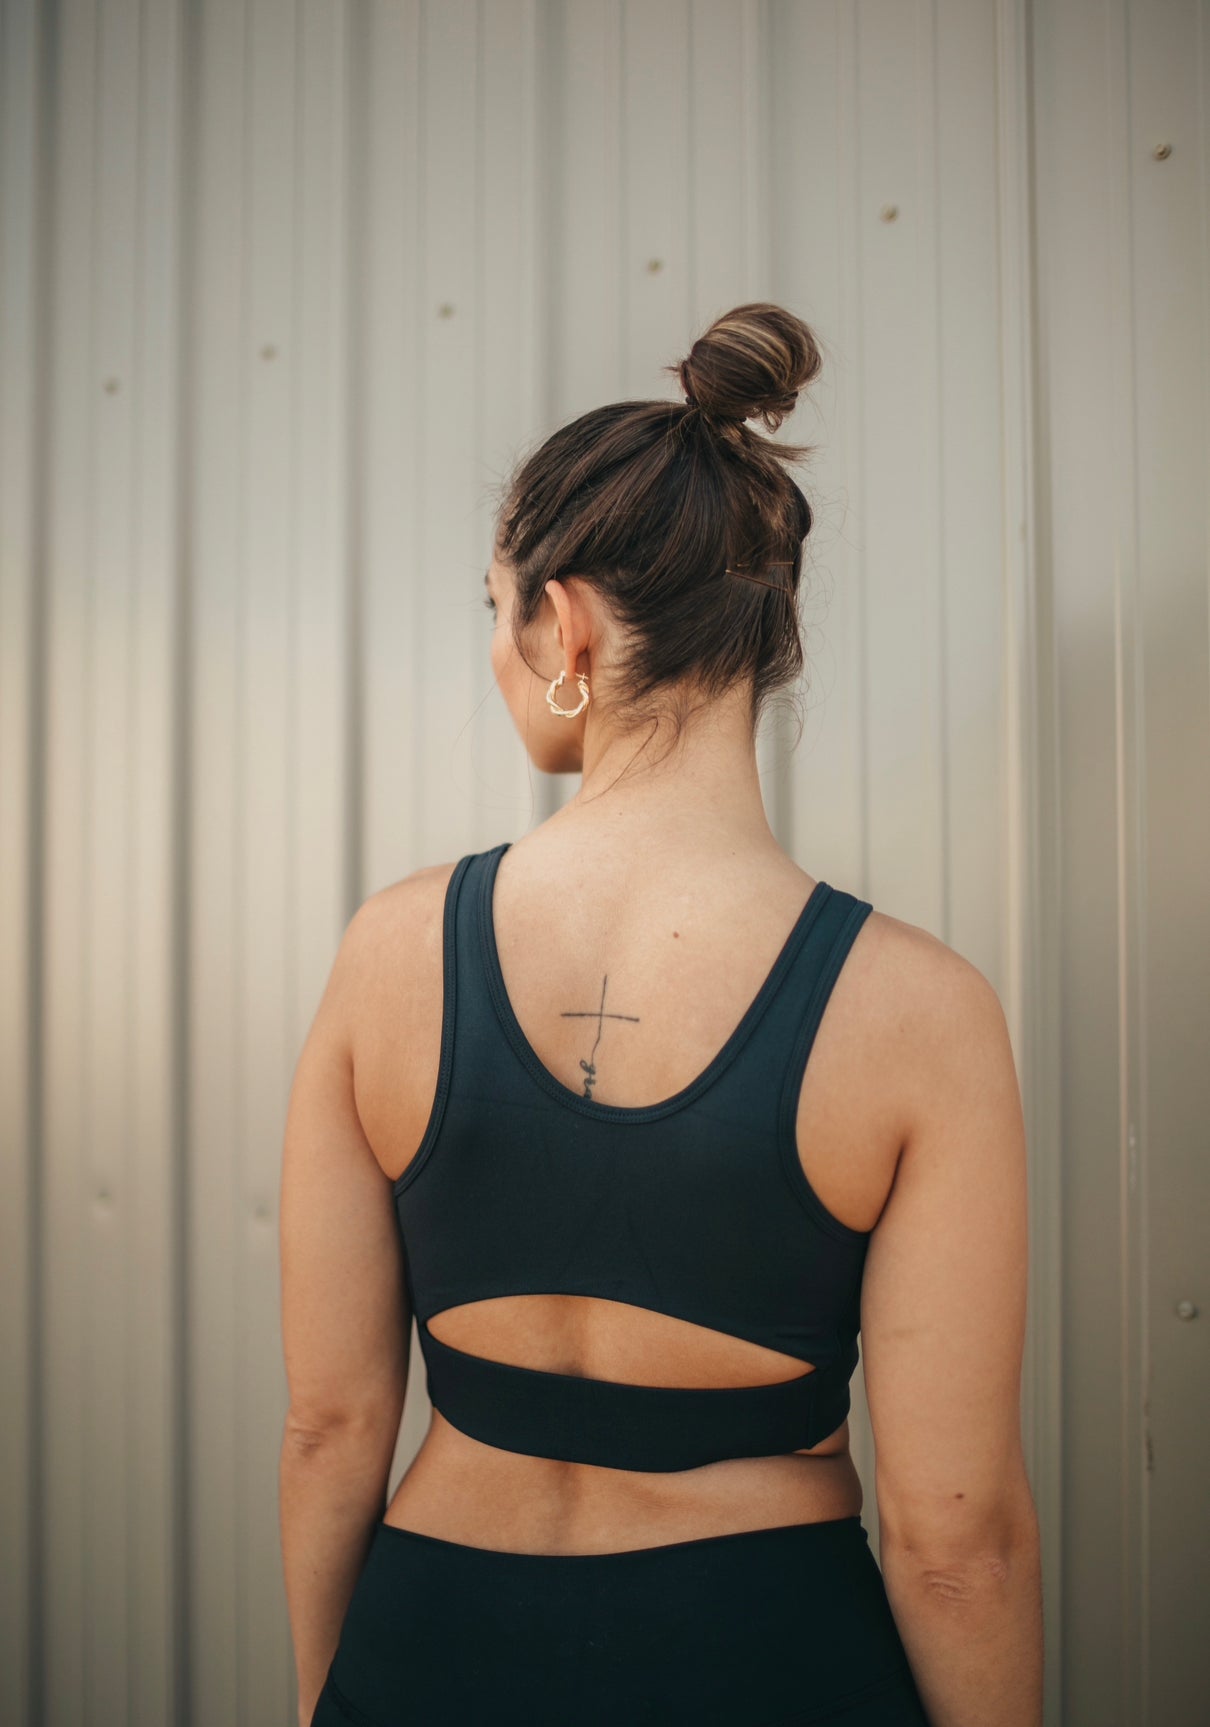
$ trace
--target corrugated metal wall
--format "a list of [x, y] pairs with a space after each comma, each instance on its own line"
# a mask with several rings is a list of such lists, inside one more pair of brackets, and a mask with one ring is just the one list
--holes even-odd
[[1040, 520], [1044, 563], [1053, 569], [1057, 768], [1054, 922], [1062, 958], [1057, 1035], [1062, 1054], [1063, 1233], [1061, 1245], [1064, 1647], [1068, 1722], [1196, 1727], [1210, 1716], [1210, 1655], [1203, 1604], [1210, 1598], [1210, 1500], [1205, 1453], [1210, 1420], [1210, 785], [1210, 248], [1210, 6], [1191, 0], [1107, 7], [1090, 0], [1040, 8], [1036, 58], [1038, 204]]
[[[826, 372], [784, 435], [815, 443], [806, 731], [775, 723], [761, 742], [771, 819], [803, 865], [940, 934], [993, 978], [1011, 1017], [1030, 1119], [1034, 1232], [1025, 1432], [1047, 1553], [1048, 1727], [1176, 1727], [1196, 1659], [1166, 1606], [1195, 1571], [1176, 1522], [1195, 1477], [1188, 1382], [1206, 1327], [1169, 1325], [1134, 1174], [1148, 1146], [1135, 1088], [1150, 1026], [1154, 1123], [1172, 1136], [1151, 1227], [1172, 1232], [1191, 1290], [1192, 1134], [1210, 1099], [1185, 1047], [1165, 1066], [1172, 1005], [1204, 1028], [1208, 917], [1205, 334], [1205, 7], [1194, 0], [1038, 0], [141, 0], [0, 0], [0, 1057], [3, 1079], [0, 1717], [57, 1727], [234, 1727], [295, 1718], [277, 1529], [276, 1466], [285, 1403], [278, 1320], [276, 1192], [288, 1079], [345, 920], [364, 896], [410, 870], [521, 834], [569, 789], [530, 772], [491, 680], [481, 588], [496, 484], [529, 442], [599, 401], [677, 393], [665, 372], [709, 320], [741, 299], [770, 296], [806, 315], [824, 339]], [[1158, 1503], [1141, 1461], [1147, 1388], [1178, 1458]], [[414, 1371], [397, 1469], [418, 1445], [428, 1412]], [[858, 1378], [855, 1438], [875, 1538], [870, 1445]], [[1141, 590], [1151, 533], [1165, 578], [1153, 602]], [[1145, 729], [1144, 670], [1159, 702]]]

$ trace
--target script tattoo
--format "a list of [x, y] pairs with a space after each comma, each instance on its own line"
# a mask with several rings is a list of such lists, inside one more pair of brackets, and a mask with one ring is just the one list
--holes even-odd
[[560, 1017], [579, 1017], [597, 1019], [597, 1035], [588, 1061], [581, 1058], [579, 1064], [585, 1075], [583, 1096], [592, 1098], [592, 1087], [596, 1080], [597, 1072], [593, 1058], [600, 1040], [604, 1019], [608, 1018], [639, 1023], [639, 1016], [605, 1012], [604, 1007], [607, 983], [607, 973], [602, 981], [601, 1003], [597, 1010], [574, 1011], [564, 1012]]

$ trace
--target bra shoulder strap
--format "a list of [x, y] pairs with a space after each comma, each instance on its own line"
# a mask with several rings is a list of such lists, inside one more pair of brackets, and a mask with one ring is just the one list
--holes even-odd
[[415, 1180], [437, 1142], [451, 1090], [456, 1044], [459, 1038], [459, 1024], [477, 993], [472, 969], [476, 963], [475, 893], [467, 890], [474, 866], [485, 854], [472, 853], [460, 857], [447, 881], [442, 914], [442, 998], [439, 1069], [429, 1120], [417, 1151], [393, 1187], [397, 1198]]
[[860, 929], [873, 909], [871, 904], [843, 890], [831, 888], [828, 901], [806, 945], [796, 993], [797, 1025], [784, 1076], [781, 1100], [781, 1124], [783, 1131], [793, 1123], [802, 1081], [822, 1018], [837, 980]]

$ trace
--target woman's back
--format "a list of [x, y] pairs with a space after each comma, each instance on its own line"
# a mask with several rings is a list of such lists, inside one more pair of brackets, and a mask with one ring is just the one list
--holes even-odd
[[[697, 1248], [674, 1204], [693, 1215], [693, 1136], [716, 1132], [714, 1111], [751, 1112], [750, 1135], [729, 1126], [737, 1181], [782, 1214], [759, 1225], [737, 1189], [724, 1277], [761, 1286], [775, 1251], [801, 1254], [803, 1274], [836, 1243], [833, 1275], [851, 1285], [894, 1180], [907, 1104], [901, 1074], [910, 1056], [904, 1001], [920, 1002], [971, 967], [927, 934], [864, 907], [808, 937], [831, 887], [804, 874], [777, 848], [687, 855], [667, 841], [613, 849], [558, 819], [476, 863], [464, 896], [459, 973], [464, 992], [500, 990], [499, 1011], [461, 1012], [460, 1057], [444, 1083], [477, 1108], [493, 1177], [490, 1196], [464, 1160], [466, 1193], [434, 1112], [441, 1062], [451, 865], [421, 871], [376, 898], [373, 973], [361, 995], [353, 1045], [358, 1108], [379, 1164], [395, 1183], [406, 1242], [409, 1199], [425, 1200], [440, 1181], [443, 1210], [422, 1212], [421, 1264], [435, 1234], [475, 1228], [484, 1209], [503, 1232], [514, 1187], [524, 1207], [547, 1205], [549, 1230], [572, 1227], [553, 1194], [527, 1190], [533, 1172], [500, 1168], [526, 1129], [490, 1090], [492, 1064], [502, 1060], [500, 1090], [520, 1084], [516, 1111], [531, 1097], [574, 1161], [592, 1114], [616, 1110], [591, 1158], [610, 1158], [607, 1191], [664, 1211], [635, 1221], [645, 1259], [655, 1258], [661, 1231], [691, 1257]], [[847, 1421], [782, 1454], [720, 1458], [694, 1470], [626, 1469], [513, 1451], [471, 1437], [436, 1411], [424, 1445], [393, 1499], [386, 1520], [451, 1540], [524, 1552], [593, 1552], [860, 1513], [863, 1493], [849, 1454]], [[787, 1383], [809, 1372], [807, 1350], [792, 1354], [663, 1310], [691, 1304], [671, 1268], [648, 1264], [642, 1284], [624, 1285], [625, 1264], [612, 1267], [623, 1297], [565, 1293], [587, 1269], [563, 1254], [561, 1279], [506, 1239], [500, 1249], [518, 1287], [544, 1285], [549, 1292], [442, 1298], [430, 1334], [457, 1351], [534, 1370], [645, 1386], [741, 1388]], [[776, 1125], [776, 1100], [735, 1091], [745, 1072], [734, 1054], [737, 1032], [756, 1059], [782, 1028], [800, 1035], [815, 1033], [792, 1109], [794, 1150], [804, 1178], [799, 1193], [763, 1118]], [[645, 1197], [632, 1135], [646, 1108], [690, 1092], [689, 1100], [654, 1124], [644, 1155], [676, 1157], [676, 1182]], [[768, 1059], [791, 1067], [793, 1044], [768, 1049]], [[726, 1325], [725, 1285], [709, 1293]], [[787, 1336], [807, 1312], [781, 1315]], [[809, 1205], [813, 1194], [824, 1211], [822, 1235]]]

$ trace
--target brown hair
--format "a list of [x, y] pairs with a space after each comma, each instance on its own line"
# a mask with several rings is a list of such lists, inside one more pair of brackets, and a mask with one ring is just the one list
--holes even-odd
[[591, 410], [556, 431], [522, 462], [506, 486], [497, 524], [496, 554], [514, 573], [512, 624], [516, 646], [542, 610], [546, 581], [575, 577], [600, 592], [620, 626], [625, 662], [615, 669], [614, 711], [639, 719], [656, 717], [650, 699], [658, 689], [673, 693], [677, 736], [684, 714], [681, 686], [707, 699], [750, 679], [754, 728], [771, 693], [796, 679], [804, 664], [797, 603], [803, 543], [812, 525], [812, 509], [784, 465], [812, 450], [763, 438], [744, 422], [755, 417], [773, 432], [793, 409], [799, 391], [817, 375], [822, 361], [816, 339], [804, 321], [778, 305], [760, 302], [741, 305], [716, 320], [678, 364], [664, 368], [680, 379], [687, 401], [623, 401]]

